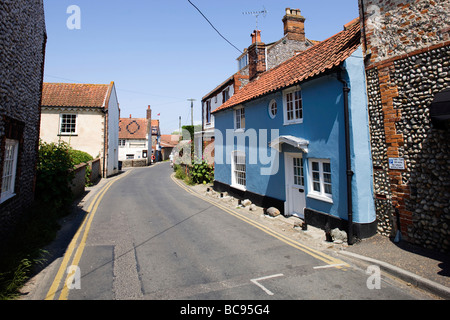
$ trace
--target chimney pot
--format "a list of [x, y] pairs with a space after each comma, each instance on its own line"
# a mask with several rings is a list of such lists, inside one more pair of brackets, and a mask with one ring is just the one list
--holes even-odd
[[152, 106], [148, 105], [148, 108], [146, 112], [146, 119], [151, 119], [151, 107]]
[[261, 30], [254, 30], [252, 34], [251, 35], [252, 40], [252, 44], [259, 42], [261, 42]]

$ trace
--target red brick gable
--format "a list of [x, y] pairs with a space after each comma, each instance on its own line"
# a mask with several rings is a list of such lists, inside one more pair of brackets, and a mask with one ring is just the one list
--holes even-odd
[[42, 102], [42, 106], [53, 107], [106, 107], [105, 102], [109, 93], [113, 83], [109, 84], [81, 84], [59, 83], [43, 83]]
[[344, 30], [333, 36], [302, 52], [270, 70], [263, 73], [255, 80], [251, 82], [244, 87], [221, 106], [212, 112], [215, 113], [262, 96], [269, 93], [294, 85], [330, 70], [338, 66], [354, 52], [360, 44], [360, 28], [359, 17], [344, 26]]

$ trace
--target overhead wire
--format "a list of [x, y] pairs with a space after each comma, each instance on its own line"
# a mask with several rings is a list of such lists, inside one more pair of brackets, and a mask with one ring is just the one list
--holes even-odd
[[203, 17], [211, 26], [222, 38], [237, 50], [241, 53], [243, 53], [242, 51], [233, 44], [219, 32], [216, 28], [210, 21], [202, 12], [200, 9], [189, 0], [188, 1]]

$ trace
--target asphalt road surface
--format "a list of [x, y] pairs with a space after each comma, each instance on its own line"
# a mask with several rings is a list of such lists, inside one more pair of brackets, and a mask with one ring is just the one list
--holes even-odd
[[167, 162], [149, 167], [130, 169], [98, 188], [97, 193], [84, 207], [90, 214], [86, 217], [85, 226], [67, 250], [66, 255], [56, 260], [52, 270], [48, 271], [42, 282], [46, 295], [35, 299], [102, 300], [302, 300], [318, 299], [345, 300], [351, 299], [366, 300], [417, 299], [416, 295], [392, 281], [383, 280], [379, 283], [363, 270], [341, 263], [326, 255], [318, 255], [304, 247], [287, 241], [214, 205], [189, 193], [171, 179], [172, 170]]

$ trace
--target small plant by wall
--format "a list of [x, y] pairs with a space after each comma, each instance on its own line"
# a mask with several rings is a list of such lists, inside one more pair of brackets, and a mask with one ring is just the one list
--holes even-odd
[[204, 184], [212, 182], [214, 178], [214, 171], [213, 167], [209, 165], [206, 161], [202, 161], [201, 163], [197, 163], [192, 165], [190, 172], [194, 183]]

